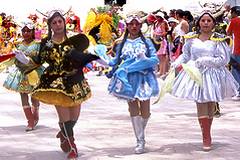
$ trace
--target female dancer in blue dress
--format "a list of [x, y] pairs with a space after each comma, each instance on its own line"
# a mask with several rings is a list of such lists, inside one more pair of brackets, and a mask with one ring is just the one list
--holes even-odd
[[117, 40], [113, 46], [112, 51], [116, 53], [116, 57], [112, 59], [108, 59], [100, 55], [103, 59], [108, 60], [108, 64], [113, 68], [108, 75], [108, 77], [112, 77], [110, 83], [108, 87], [109, 92], [113, 95], [121, 99], [127, 100], [132, 123], [135, 134], [137, 141], [137, 145], [135, 148], [135, 153], [137, 154], [144, 153], [145, 144], [145, 140], [144, 131], [150, 116], [150, 98], [153, 96], [157, 96], [159, 92], [159, 89], [156, 77], [154, 72], [154, 68], [159, 62], [154, 46], [151, 40], [144, 37], [141, 31], [142, 24], [141, 20], [137, 14], [131, 14], [127, 16], [126, 23], [126, 30], [122, 40]]
[[37, 55], [40, 45], [40, 44], [35, 41], [35, 33], [34, 26], [32, 22], [24, 22], [21, 30], [23, 39], [22, 42], [17, 45], [15, 53], [17, 55], [13, 59], [16, 66], [15, 70], [9, 74], [3, 85], [6, 88], [20, 93], [21, 99], [22, 104], [25, 115], [28, 121], [28, 124], [26, 128], [26, 131], [30, 131], [34, 129], [38, 122], [39, 118], [39, 101], [31, 97], [32, 107], [31, 109], [31, 106], [29, 102], [29, 98], [28, 94], [32, 92], [33, 89], [36, 84], [32, 84], [29, 80], [29, 76], [30, 71], [35, 70], [39, 77], [41, 75], [43, 71], [43, 67], [39, 67], [39, 66], [32, 62], [27, 63], [26, 65], [26, 60], [20, 58], [17, 53], [21, 52], [23, 54], [29, 58]]

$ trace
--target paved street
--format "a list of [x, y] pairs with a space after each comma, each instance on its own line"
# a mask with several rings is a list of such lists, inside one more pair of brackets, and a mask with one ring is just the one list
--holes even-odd
[[[100, 77], [94, 76], [98, 73], [87, 73], [88, 82], [91, 86], [93, 93], [92, 98], [86, 102], [82, 104], [82, 110], [80, 118], [74, 129], [79, 154], [80, 152], [79, 160], [237, 160], [240, 156], [240, 102], [236, 102], [229, 100], [220, 103], [223, 115], [219, 118], [214, 119], [212, 128], [213, 142], [213, 150], [209, 152], [203, 152], [201, 148], [202, 145], [200, 128], [196, 116], [196, 108], [193, 102], [175, 98], [167, 94], [158, 104], [151, 106], [152, 115], [146, 130], [146, 145], [147, 153], [139, 155], [135, 155], [133, 151], [135, 144], [135, 140], [126, 102], [118, 99], [108, 94], [107, 90], [108, 80], [104, 76]], [[66, 160], [66, 155], [59, 149], [59, 139], [54, 138], [58, 130], [58, 120], [54, 107], [42, 104], [40, 110], [40, 120], [37, 129], [28, 133], [25, 132], [26, 121], [21, 106], [19, 94], [7, 90], [2, 87], [3, 80], [7, 77], [5, 73], [0, 73], [0, 80], [0, 160]]]

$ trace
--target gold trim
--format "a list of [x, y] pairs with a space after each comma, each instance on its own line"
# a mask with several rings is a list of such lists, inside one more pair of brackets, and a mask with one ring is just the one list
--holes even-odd
[[210, 40], [217, 41], [224, 41], [231, 38], [227, 37], [221, 38], [219, 38], [211, 36], [210, 39]]
[[64, 36], [63, 39], [59, 41], [57, 41], [52, 39], [52, 41], [53, 43], [58, 45], [63, 43], [66, 39]]
[[81, 104], [83, 102], [90, 98], [92, 94], [91, 95], [91, 91], [88, 91], [90, 92], [86, 94], [86, 96], [78, 100], [75, 100], [71, 98], [73, 94], [67, 94], [61, 90], [53, 89], [38, 89], [38, 90], [33, 92], [31, 95], [31, 96], [40, 101], [44, 103], [57, 106], [68, 107], [74, 107]]
[[198, 34], [188, 35], [189, 34], [185, 35], [182, 37], [185, 39], [195, 38], [198, 38], [199, 35]]

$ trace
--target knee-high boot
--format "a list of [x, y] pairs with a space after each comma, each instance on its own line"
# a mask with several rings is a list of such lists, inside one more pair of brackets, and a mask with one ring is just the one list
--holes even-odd
[[70, 151], [68, 153], [68, 159], [74, 159], [78, 157], [78, 154], [76, 144], [73, 142], [75, 141], [73, 131], [73, 126], [74, 126], [76, 122], [74, 121], [66, 121], [68, 122], [64, 122], [63, 125], [63, 131], [62, 131], [66, 137], [67, 139], [67, 141], [70, 147]]
[[39, 107], [33, 106], [32, 105], [32, 110], [34, 121], [34, 126], [36, 126], [39, 120]]
[[206, 117], [205, 118], [201, 118], [197, 119], [199, 120], [199, 123], [201, 127], [203, 142], [203, 149], [204, 151], [208, 151], [211, 150], [211, 142], [212, 144], [211, 140], [212, 142], [211, 137], [211, 130], [212, 118], [210, 119]]
[[146, 122], [144, 122], [142, 117], [140, 116], [133, 116], [135, 117], [131, 117], [131, 119], [135, 135], [137, 142], [137, 144], [135, 148], [135, 153], [138, 154], [144, 153], [145, 145], [145, 140], [144, 129], [144, 127], [145, 129], [144, 124], [146, 124]]
[[149, 118], [144, 119], [146, 118], [142, 118], [143, 120], [143, 126], [144, 130], [145, 130], [147, 123], [149, 119]]
[[28, 124], [25, 130], [26, 132], [34, 130], [34, 120], [33, 115], [31, 109], [31, 107], [29, 106], [23, 106], [23, 108], [26, 118], [28, 122]]
[[60, 147], [62, 150], [62, 151], [66, 153], [70, 151], [70, 147], [66, 136], [65, 136], [63, 127], [63, 123], [60, 123], [59, 121], [59, 126], [61, 130], [57, 133], [56, 138], [60, 138]]

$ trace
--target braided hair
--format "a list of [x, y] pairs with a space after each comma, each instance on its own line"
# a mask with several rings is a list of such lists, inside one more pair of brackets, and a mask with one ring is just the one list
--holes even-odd
[[[122, 50], [123, 47], [128, 37], [129, 32], [127, 29], [124, 34], [122, 42], [120, 44], [119, 53], [119, 57], [120, 57]], [[141, 39], [144, 43], [147, 49], [147, 53], [146, 56], [150, 56], [150, 51], [149, 46], [147, 42], [145, 37], [144, 36], [140, 30], [139, 34]]]

